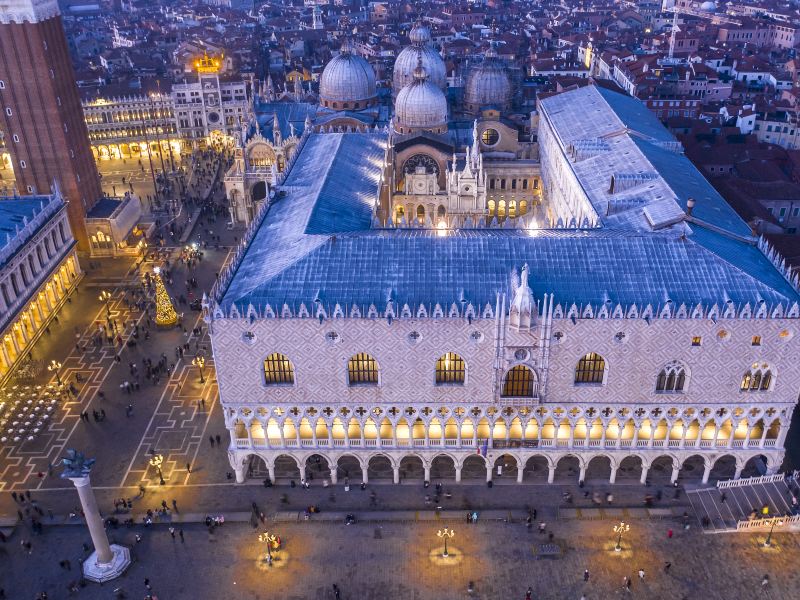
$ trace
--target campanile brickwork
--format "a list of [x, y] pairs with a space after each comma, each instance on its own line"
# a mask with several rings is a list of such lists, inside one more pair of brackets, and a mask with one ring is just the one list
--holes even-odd
[[88, 253], [89, 245], [85, 225], [85, 215], [102, 195], [99, 177], [93, 159], [62, 22], [54, 0], [17, 0], [0, 6], [0, 119], [0, 128], [11, 156], [18, 192], [22, 194], [48, 193], [54, 181], [58, 182], [67, 204], [68, 217], [80, 250]]

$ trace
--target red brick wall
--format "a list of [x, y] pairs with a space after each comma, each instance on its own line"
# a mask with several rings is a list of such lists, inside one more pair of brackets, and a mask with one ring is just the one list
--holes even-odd
[[[37, 23], [0, 24], [0, 79], [6, 86], [0, 90], [0, 128], [5, 134], [6, 146], [10, 152], [19, 193], [27, 194], [29, 185], [36, 193], [49, 193], [53, 181], [57, 180], [66, 200], [69, 220], [80, 251], [88, 252], [89, 246], [84, 224], [86, 213], [102, 195], [100, 183], [92, 155], [72, 66], [60, 16]], [[19, 136], [19, 142], [14, 142], [13, 135]], [[21, 161], [25, 161], [26, 167], [21, 168]]]

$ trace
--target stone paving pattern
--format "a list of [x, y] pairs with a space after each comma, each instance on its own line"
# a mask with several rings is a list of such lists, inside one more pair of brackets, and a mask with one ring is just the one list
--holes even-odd
[[[148, 577], [159, 599], [214, 598], [305, 600], [333, 598], [331, 583], [339, 584], [344, 600], [390, 598], [395, 600], [450, 599], [524, 599], [526, 587], [531, 586], [537, 600], [618, 598], [630, 595], [622, 587], [625, 575], [634, 579], [630, 596], [650, 599], [699, 598], [706, 600], [738, 598], [794, 598], [800, 578], [796, 568], [800, 555], [796, 537], [775, 534], [773, 548], [763, 548], [763, 535], [704, 535], [691, 528], [687, 533], [671, 522], [636, 523], [623, 540], [623, 552], [615, 553], [610, 521], [548, 523], [562, 552], [561, 557], [535, 559], [534, 549], [547, 538], [521, 524], [487, 523], [453, 525], [456, 534], [449, 546], [451, 558], [445, 562], [437, 556], [442, 550], [435, 523], [343, 524], [280, 524], [269, 529], [284, 541], [272, 569], [263, 564], [263, 546], [255, 538], [265, 528], [226, 523], [210, 536], [203, 525], [184, 525], [185, 544], [172, 539], [164, 524], [138, 529], [144, 539], [136, 545], [133, 531], [122, 528], [111, 533], [114, 540], [133, 546], [134, 564], [122, 578], [103, 587], [91, 585], [77, 595], [87, 600], [111, 598], [111, 589], [120, 585], [133, 599], [146, 594], [143, 582]], [[88, 535], [81, 527], [61, 527], [32, 538], [33, 552], [30, 556], [16, 544], [0, 544], [0, 577], [9, 598], [32, 599], [39, 591], [47, 591], [50, 598], [67, 598], [66, 585], [76, 577], [77, 563]], [[65, 557], [73, 562], [71, 573], [57, 566]], [[475, 581], [475, 594], [467, 595], [468, 581]], [[764, 574], [770, 575], [770, 585], [762, 588], [761, 581]], [[583, 583], [583, 570], [589, 568], [590, 582]], [[637, 569], [645, 569], [644, 582], [638, 580]], [[675, 538], [667, 539], [668, 527], [676, 530]], [[669, 573], [662, 571], [666, 561], [673, 563]]]

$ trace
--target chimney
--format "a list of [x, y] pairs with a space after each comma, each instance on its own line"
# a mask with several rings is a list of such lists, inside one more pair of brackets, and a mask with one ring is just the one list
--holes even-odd
[[686, 209], [686, 214], [687, 216], [691, 216], [695, 205], [695, 200], [691, 197], [690, 196], [687, 200]]

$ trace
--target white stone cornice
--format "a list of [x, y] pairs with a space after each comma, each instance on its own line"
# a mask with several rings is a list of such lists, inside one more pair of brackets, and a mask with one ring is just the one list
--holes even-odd
[[4, 0], [0, 5], [0, 23], [5, 24], [15, 23], [20, 24], [27, 22], [30, 23], [37, 23], [58, 16], [60, 13], [57, 0]]

